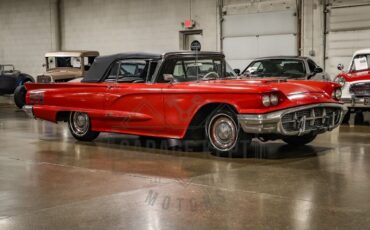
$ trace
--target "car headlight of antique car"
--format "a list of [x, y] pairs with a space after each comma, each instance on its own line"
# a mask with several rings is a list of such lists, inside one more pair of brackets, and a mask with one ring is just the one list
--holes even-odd
[[340, 100], [342, 95], [342, 90], [339, 88], [335, 89], [332, 93], [332, 97], [337, 100]]
[[277, 105], [279, 101], [279, 99], [278, 95], [273, 93], [274, 94], [266, 94], [262, 96], [262, 104], [266, 107]]
[[342, 77], [338, 77], [336, 78], [335, 78], [334, 82], [339, 83], [337, 84], [341, 85], [342, 88], [346, 83], [345, 79]]

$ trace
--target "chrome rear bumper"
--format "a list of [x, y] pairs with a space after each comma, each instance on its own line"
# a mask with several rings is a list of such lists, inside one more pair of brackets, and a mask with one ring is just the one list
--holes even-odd
[[[275, 134], [287, 136], [300, 136], [311, 132], [320, 133], [327, 131], [333, 130], [341, 124], [344, 115], [347, 110], [345, 106], [338, 104], [325, 103], [323, 104], [318, 104], [296, 107], [278, 111], [265, 114], [242, 114], [238, 115], [238, 120], [244, 132], [254, 134]], [[286, 123], [290, 123], [294, 130], [288, 130]], [[321, 112], [317, 114], [316, 110]], [[287, 120], [290, 115], [291, 119]]]
[[28, 117], [33, 118], [35, 118], [33, 111], [33, 106], [29, 105], [24, 105], [26, 106], [23, 106], [22, 110], [26, 113]]

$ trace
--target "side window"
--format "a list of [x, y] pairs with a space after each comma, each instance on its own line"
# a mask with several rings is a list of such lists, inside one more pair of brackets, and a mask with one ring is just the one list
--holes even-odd
[[313, 70], [315, 70], [317, 66], [312, 60], [308, 60], [308, 62], [309, 68], [311, 73], [315, 71]]
[[180, 77], [184, 77], [185, 75], [183, 64], [183, 62], [181, 61], [177, 61], [173, 72], [173, 75], [175, 78]]
[[165, 75], [172, 75], [176, 82], [184, 82], [195, 81], [204, 77], [209, 78], [209, 77], [216, 78], [224, 77], [222, 73], [223, 69], [222, 60], [216, 59], [196, 59], [198, 60], [192, 59], [175, 59], [171, 60], [167, 60], [163, 65], [163, 67], [156, 82], [160, 83], [167, 82], [163, 79]]
[[143, 77], [144, 70], [146, 65], [145, 61], [122, 61], [119, 70], [119, 78], [124, 77]]
[[260, 61], [252, 63], [247, 69], [246, 72], [252, 73], [260, 71], [262, 71], [264, 67], [263, 66], [262, 62], [258, 62]]

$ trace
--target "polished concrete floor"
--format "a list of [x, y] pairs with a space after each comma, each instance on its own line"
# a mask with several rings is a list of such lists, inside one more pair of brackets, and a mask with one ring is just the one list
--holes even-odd
[[289, 147], [281, 142], [253, 143], [246, 158], [231, 159], [214, 157], [205, 152], [162, 149], [161, 145], [149, 148], [141, 147], [134, 138], [120, 135], [104, 134], [93, 143], [78, 143], [70, 136], [64, 124], [57, 125], [46, 122], [28, 119], [23, 112], [13, 106], [10, 98], [1, 97], [0, 102], [0, 229], [178, 229], [370, 229], [370, 126], [346, 126], [319, 137], [315, 142], [305, 147]]

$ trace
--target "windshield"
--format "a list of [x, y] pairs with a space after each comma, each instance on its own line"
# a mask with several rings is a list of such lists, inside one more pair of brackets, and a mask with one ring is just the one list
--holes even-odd
[[235, 77], [236, 75], [229, 65], [222, 59], [217, 58], [213, 59], [212, 58], [202, 59], [188, 59], [179, 59], [169, 60], [165, 66], [165, 68], [162, 73], [162, 79], [159, 80], [159, 82], [166, 82], [165, 78], [169, 76], [173, 77], [174, 81], [179, 82], [185, 82], [201, 80], [213, 80], [221, 78], [230, 77]]
[[357, 71], [368, 70], [370, 65], [370, 54], [362, 54], [354, 57], [353, 60], [351, 67], [351, 71]]
[[298, 78], [305, 77], [306, 73], [304, 63], [303, 61], [294, 59], [268, 59], [262, 60], [252, 62], [244, 71], [242, 75], [246, 75], [258, 77], [277, 77], [281, 76], [291, 78]]
[[47, 57], [47, 67], [48, 69], [63, 68], [75, 68], [80, 69], [81, 67], [81, 57]]

